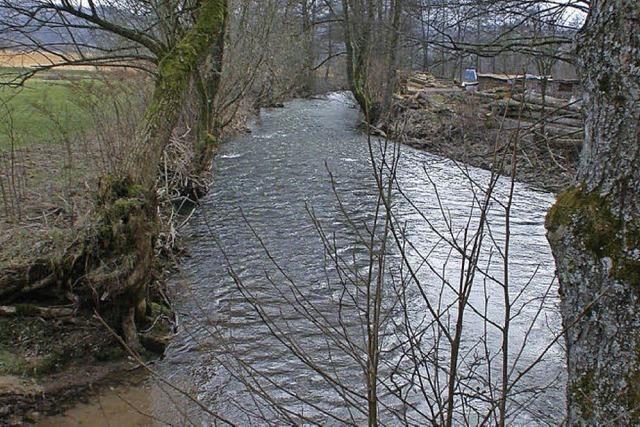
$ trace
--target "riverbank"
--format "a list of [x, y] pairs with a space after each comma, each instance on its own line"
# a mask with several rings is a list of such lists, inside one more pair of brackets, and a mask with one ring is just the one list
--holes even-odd
[[[557, 124], [549, 124], [541, 129], [541, 121], [530, 117], [530, 104], [520, 104], [512, 100], [514, 93], [503, 89], [481, 92], [466, 92], [448, 83], [440, 83], [435, 87], [416, 87], [410, 81], [406, 88], [396, 96], [392, 112], [377, 126], [393, 139], [418, 149], [430, 152], [465, 164], [490, 170], [497, 167], [502, 175], [511, 175], [513, 158], [516, 163], [516, 179], [542, 190], [558, 193], [572, 184], [575, 175], [581, 146], [580, 137], [575, 135], [566, 136]], [[555, 107], [550, 104], [547, 108], [551, 112]]]
[[[145, 208], [147, 197], [153, 197], [157, 210], [157, 228], [152, 230], [153, 242], [143, 253], [150, 272], [145, 305], [136, 316], [141, 359], [147, 361], [161, 357], [175, 327], [174, 316], [166, 287], [166, 278], [173, 272], [182, 253], [180, 233], [192, 214], [198, 198], [206, 193], [213, 179], [209, 170], [202, 170], [195, 165], [193, 135], [187, 126], [177, 129], [163, 154], [153, 195], [146, 195], [124, 182], [109, 180], [121, 174], [127, 162], [130, 142], [144, 113], [145, 99], [134, 105], [128, 97], [107, 97], [127, 115], [118, 114], [115, 123], [108, 111], [89, 111], [96, 128], [80, 135], [70, 134], [67, 141], [14, 145], [0, 154], [3, 167], [0, 176], [3, 194], [0, 222], [3, 232], [0, 238], [0, 424], [18, 425], [61, 412], [73, 404], [87, 399], [95, 390], [118, 383], [139, 365], [132, 361], [120, 338], [124, 332], [113, 319], [97, 317], [102, 305], [115, 298], [108, 292], [119, 292], [120, 284], [136, 274], [137, 244], [133, 242], [114, 242], [115, 230], [127, 225], [132, 212]], [[247, 131], [246, 122], [254, 113], [251, 101], [241, 100], [233, 118], [225, 130], [223, 138]]]
[[[37, 423], [49, 415], [61, 412], [81, 401], [91, 399], [102, 387], [120, 384], [133, 378], [143, 378], [144, 372], [134, 361], [127, 359], [125, 352], [104, 329], [99, 322], [82, 316], [78, 316], [65, 322], [44, 322], [40, 319], [23, 317], [0, 320], [0, 327], [3, 331], [3, 342], [10, 342], [16, 345], [10, 353], [3, 348], [1, 359], [4, 366], [0, 381], [0, 425], [19, 425]], [[37, 347], [32, 343], [23, 341], [38, 339]], [[11, 336], [6, 337], [8, 330]]]
[[[134, 212], [145, 212], [147, 196], [117, 177], [126, 176], [132, 141], [147, 105], [148, 80], [142, 75], [86, 73], [81, 80], [61, 72], [60, 79], [35, 78], [22, 88], [3, 88], [2, 96], [11, 100], [6, 106], [7, 121], [0, 140], [0, 229], [0, 407], [0, 425], [17, 425], [63, 409], [68, 404], [87, 397], [96, 386], [112, 382], [135, 367], [117, 335], [124, 333], [118, 320], [118, 300], [129, 298], [122, 290], [137, 272], [137, 265], [149, 259], [148, 295], [137, 319], [142, 359], [151, 360], [162, 354], [173, 328], [173, 314], [165, 294], [163, 277], [172, 266], [178, 220], [172, 197], [184, 190], [177, 187], [183, 182], [203, 182], [207, 179], [184, 172], [190, 168], [184, 161], [191, 155], [185, 139], [175, 138], [165, 156], [161, 189], [155, 197], [162, 226], [153, 231], [155, 243], [143, 246], [136, 245], [135, 237], [123, 232]], [[21, 118], [37, 117], [35, 125]]]
[[[19, 349], [16, 356], [0, 361], [0, 377], [8, 386], [0, 390], [0, 420], [11, 414], [12, 422], [60, 412], [67, 406], [86, 397], [86, 392], [117, 380], [120, 374], [134, 368], [116, 337], [89, 311], [73, 300], [73, 295], [59, 292], [62, 287], [62, 283], [46, 289], [56, 291], [52, 294], [37, 293], [33, 299], [19, 300], [11, 306], [15, 311], [1, 319], [0, 330], [12, 332], [2, 341], [5, 345], [3, 355], [9, 354], [9, 349]], [[32, 187], [38, 193], [57, 181], [51, 179], [59, 174], [69, 181], [62, 187], [49, 192], [54, 196], [64, 195], [68, 207], [56, 206], [38, 215], [41, 202], [36, 203], [23, 220], [12, 223], [11, 239], [5, 239], [0, 256], [4, 261], [0, 276], [16, 271], [15, 261], [20, 260], [26, 272], [38, 273], [34, 268], [44, 256], [63, 252], [85, 228], [94, 225], [92, 213], [95, 208], [92, 189], [99, 187], [99, 176], [96, 170], [64, 167], [65, 156], [54, 148], [40, 147], [38, 154], [20, 152], [18, 157], [29, 158], [32, 163], [31, 169], [49, 170], [41, 175], [41, 187]], [[418, 97], [395, 106], [394, 118], [385, 125], [386, 132], [410, 145], [461, 161], [490, 169], [494, 158], [493, 151], [497, 141], [505, 143], [503, 127], [497, 126], [490, 115], [479, 116], [482, 107], [472, 105], [464, 93], [443, 90]], [[212, 178], [209, 174], [195, 176], [191, 175], [188, 161], [190, 154], [187, 132], [182, 138], [175, 138], [165, 154], [165, 163], [158, 179], [157, 196], [161, 202], [161, 229], [157, 231], [154, 249], [153, 282], [141, 330], [150, 329], [155, 336], [148, 339], [141, 335], [148, 359], [158, 357], [171, 335], [173, 315], [164, 288], [164, 275], [172, 269], [176, 251], [180, 252], [180, 229], [192, 214], [190, 210], [185, 211], [185, 188], [201, 187], [203, 195]], [[528, 178], [526, 169], [518, 178], [544, 188], [561, 188], [563, 181], [550, 168], [547, 178], [555, 176], [547, 182], [537, 173]], [[248, 113], [234, 127], [234, 132], [242, 132]], [[97, 147], [89, 145], [89, 158], [99, 151]], [[60, 381], [61, 375], [79, 380], [75, 382]], [[57, 157], [59, 169], [51, 167]], [[46, 312], [61, 314], [47, 318]], [[71, 156], [79, 158], [83, 153], [75, 152]]]
[[[56, 145], [39, 145], [16, 150], [14, 154], [27, 181], [20, 199], [20, 216], [3, 216], [0, 257], [0, 425], [15, 425], [64, 410], [66, 406], [88, 397], [96, 387], [118, 381], [122, 374], [136, 368], [116, 334], [121, 333], [116, 322], [108, 317], [111, 310], [100, 308], [108, 289], [116, 290], [119, 281], [128, 279], [125, 251], [112, 258], [107, 255], [111, 242], [107, 234], [96, 234], [105, 222], [98, 196], [103, 180], [100, 175], [102, 169], [92, 168], [98, 156], [97, 148], [91, 144], [86, 157], [74, 150], [72, 154], [78, 166], [64, 167], [65, 157]], [[174, 316], [165, 295], [163, 277], [173, 264], [170, 252], [175, 249], [175, 230], [180, 216], [170, 219], [173, 214], [166, 203], [162, 212], [163, 226], [158, 232], [153, 251], [152, 275], [143, 315], [138, 317], [139, 340], [143, 346], [141, 357], [149, 361], [160, 356], [172, 333]], [[103, 251], [94, 256], [101, 262], [86, 261], [94, 249]]]

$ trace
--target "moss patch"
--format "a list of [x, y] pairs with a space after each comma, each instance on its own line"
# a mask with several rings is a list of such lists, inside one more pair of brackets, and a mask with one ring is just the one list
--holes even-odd
[[612, 275], [617, 279], [638, 286], [640, 281], [640, 259], [631, 253], [640, 247], [640, 225], [637, 221], [633, 222], [626, 222], [618, 215], [613, 212], [610, 202], [596, 191], [587, 193], [581, 185], [570, 189], [560, 194], [555, 204], [548, 212], [545, 223], [546, 227], [551, 233], [555, 233], [562, 227], [572, 227], [575, 235], [580, 239], [586, 249], [592, 253], [597, 259], [610, 258], [613, 263]]
[[127, 199], [144, 198], [144, 190], [142, 186], [134, 182], [131, 177], [122, 177], [111, 175], [107, 175], [101, 179], [99, 192], [97, 201], [99, 205], [104, 206], [115, 202], [120, 199]]
[[592, 397], [597, 389], [594, 380], [594, 376], [592, 372], [588, 371], [582, 375], [579, 379], [570, 385], [569, 390], [573, 397], [573, 401], [577, 404], [584, 418], [588, 419], [592, 416], [594, 404]]
[[[131, 254], [137, 238], [136, 234], [140, 230], [133, 230], [134, 226], [130, 222], [130, 218], [143, 212], [149, 205], [149, 199], [145, 194], [144, 188], [130, 177], [124, 177], [106, 176], [101, 180], [98, 194], [96, 211], [98, 228], [96, 232], [99, 247], [108, 255], [114, 256]], [[149, 216], [149, 225], [154, 220]]]

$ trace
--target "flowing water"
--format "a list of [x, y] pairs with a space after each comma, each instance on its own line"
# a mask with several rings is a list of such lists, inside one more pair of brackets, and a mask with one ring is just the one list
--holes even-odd
[[[356, 277], [347, 287], [362, 288], [370, 254], [358, 235], [374, 225], [377, 195], [371, 160], [379, 158], [380, 141], [372, 141], [373, 156], [366, 137], [356, 129], [359, 117], [349, 98], [335, 93], [323, 99], [291, 101], [285, 108], [263, 111], [250, 133], [222, 145], [214, 164], [215, 183], [187, 227], [189, 256], [174, 283], [181, 330], [156, 368], [168, 381], [189, 393], [189, 399], [163, 385], [152, 387], [150, 411], [165, 422], [214, 425], [217, 416], [240, 425], [286, 424], [286, 415], [294, 417], [287, 422], [330, 425], [363, 424], [364, 373], [358, 362], [364, 355], [362, 296], [349, 297], [342, 282], [349, 282], [332, 264], [317, 230], [320, 226], [345, 266], [341, 272]], [[431, 413], [426, 402], [434, 393], [419, 391], [419, 379], [442, 377], [450, 351], [439, 331], [455, 329], [456, 307], [447, 310], [464, 270], [459, 257], [443, 239], [462, 239], [465, 223], [477, 228], [479, 213], [473, 197], [484, 198], [472, 182], [482, 186], [491, 176], [487, 171], [460, 168], [450, 161], [402, 145], [396, 184], [403, 190], [393, 195], [394, 222], [407, 243], [404, 260], [392, 236], [387, 249], [384, 313], [381, 350], [381, 424], [427, 424], [420, 412]], [[563, 415], [563, 359], [560, 345], [549, 345], [559, 328], [553, 260], [544, 235], [544, 216], [554, 197], [516, 182], [511, 215], [509, 271], [509, 294], [513, 303], [510, 348], [512, 362], [526, 343], [511, 377], [516, 377], [543, 353], [541, 361], [522, 377], [509, 404], [512, 425], [557, 424]], [[465, 317], [461, 350], [461, 385], [457, 410], [459, 422], [478, 423], [487, 404], [478, 398], [498, 391], [502, 337], [489, 321], [500, 323], [504, 313], [503, 266], [499, 251], [505, 239], [502, 201], [506, 203], [510, 182], [502, 177], [490, 207], [480, 256], [483, 273], [477, 273], [469, 297], [471, 307]], [[407, 324], [420, 332], [424, 363], [413, 370], [404, 340]], [[428, 306], [441, 313], [442, 330], [433, 324]], [[353, 340], [348, 348], [336, 341], [342, 336]], [[257, 302], [260, 312], [247, 299]]]

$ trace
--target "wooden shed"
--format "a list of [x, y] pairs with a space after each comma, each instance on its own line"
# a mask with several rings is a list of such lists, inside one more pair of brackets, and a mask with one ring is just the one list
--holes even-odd
[[518, 82], [522, 82], [525, 77], [524, 75], [510, 74], [486, 73], [478, 73], [477, 76], [480, 90], [486, 90], [490, 89], [499, 88], [509, 89]]

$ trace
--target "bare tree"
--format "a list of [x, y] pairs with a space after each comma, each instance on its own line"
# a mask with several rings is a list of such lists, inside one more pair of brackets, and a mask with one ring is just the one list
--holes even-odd
[[[36, 73], [62, 66], [86, 65], [139, 68], [151, 70], [155, 77], [155, 86], [146, 114], [130, 147], [124, 175], [118, 176], [105, 176], [101, 183], [98, 198], [99, 232], [88, 230], [84, 245], [78, 238], [58, 265], [52, 265], [36, 288], [62, 281], [70, 283], [92, 304], [112, 312], [130, 346], [136, 350], [140, 349], [135, 324], [136, 310], [143, 317], [154, 252], [153, 245], [157, 221], [155, 186], [158, 165], [162, 154], [180, 117], [185, 97], [192, 81], [205, 65], [202, 75], [203, 121], [208, 132], [213, 120], [209, 111], [217, 89], [227, 13], [227, 2], [223, 0], [148, 3], [144, 1], [98, 2], [34, 0], [26, 3], [4, 0], [0, 5], [2, 14], [1, 33], [11, 41], [12, 49], [44, 51], [54, 58], [51, 62], [20, 73], [10, 84], [21, 84]], [[18, 272], [14, 283], [22, 283], [17, 292], [27, 292], [35, 287], [29, 281], [42, 279]], [[117, 42], [102, 44], [99, 39], [82, 36], [82, 31], [91, 31], [117, 38]], [[60, 31], [67, 37], [50, 41], [43, 36], [48, 31]], [[85, 282], [83, 287], [78, 286], [79, 280]]]

